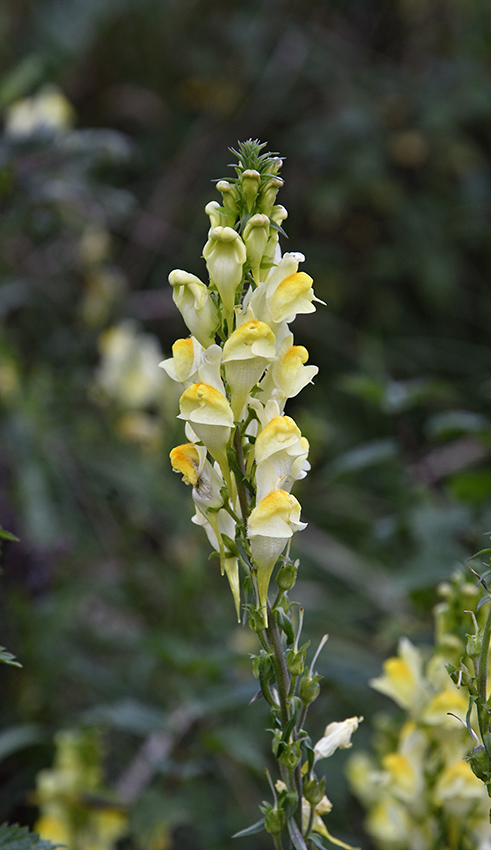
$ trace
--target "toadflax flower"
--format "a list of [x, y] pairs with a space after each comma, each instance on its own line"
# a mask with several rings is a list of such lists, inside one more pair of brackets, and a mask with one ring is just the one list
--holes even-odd
[[211, 280], [216, 286], [222, 302], [225, 316], [230, 326], [230, 331], [235, 301], [236, 293], [242, 281], [243, 273], [243, 266], [246, 260], [246, 248], [239, 234], [231, 227], [216, 226], [210, 229], [208, 240], [203, 250], [203, 254]]
[[327, 725], [324, 732], [324, 736], [314, 745], [314, 761], [329, 757], [338, 749], [346, 749], [351, 747], [351, 736], [357, 729], [363, 718], [354, 716], [341, 722], [333, 722]]
[[232, 410], [226, 396], [214, 387], [203, 383], [195, 383], [186, 389], [180, 399], [180, 413], [178, 417], [189, 422], [197, 437], [202, 441], [213, 458], [218, 462], [227, 483], [231, 490], [230, 472], [226, 453], [226, 449], [234, 422]]
[[239, 419], [250, 392], [260, 379], [266, 367], [275, 357], [275, 337], [271, 329], [266, 323], [258, 321], [247, 321], [234, 331], [224, 344], [222, 360], [231, 394], [231, 405], [235, 418]]
[[257, 567], [257, 578], [259, 598], [259, 604], [266, 614], [268, 589], [271, 576], [275, 565], [287, 542], [296, 531], [303, 530], [307, 524], [300, 521], [301, 506], [294, 496], [278, 488], [260, 501], [251, 513], [248, 522], [248, 533], [253, 561]]
[[280, 489], [289, 492], [294, 481], [305, 476], [309, 446], [308, 442], [301, 434], [300, 430], [292, 418], [288, 416], [274, 416], [261, 431], [256, 439], [255, 448], [257, 495], [259, 500], [273, 490]]
[[173, 288], [173, 299], [190, 331], [205, 348], [214, 343], [216, 331], [219, 324], [219, 317], [217, 308], [206, 285], [197, 277], [177, 268], [169, 274], [169, 282]]

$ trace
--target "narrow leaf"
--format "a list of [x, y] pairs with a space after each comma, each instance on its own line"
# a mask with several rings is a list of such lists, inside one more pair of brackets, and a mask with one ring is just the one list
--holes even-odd
[[307, 846], [299, 830], [295, 820], [294, 821], [291, 817], [288, 821], [288, 828], [290, 837], [295, 850], [308, 850]]
[[249, 827], [238, 832], [233, 835], [232, 838], [244, 837], [250, 835], [258, 833], [264, 830], [265, 819], [261, 818], [259, 821]]
[[0, 661], [11, 666], [22, 667], [22, 664], [16, 660], [14, 655], [6, 650], [4, 647], [0, 646]]

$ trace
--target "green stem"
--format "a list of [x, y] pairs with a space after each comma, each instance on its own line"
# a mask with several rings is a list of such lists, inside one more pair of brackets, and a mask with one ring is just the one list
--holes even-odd
[[483, 630], [481, 650], [479, 658], [477, 685], [478, 693], [477, 706], [480, 731], [482, 737], [488, 730], [489, 711], [486, 704], [487, 700], [487, 675], [489, 647], [491, 636], [491, 608], [489, 608], [485, 625]]
[[287, 723], [289, 719], [289, 704], [288, 697], [290, 685], [290, 678], [288, 670], [283, 646], [280, 633], [274, 616], [269, 607], [268, 616], [268, 626], [266, 630], [271, 650], [273, 654], [273, 661], [275, 669], [282, 720], [283, 724]]
[[[247, 492], [243, 482], [236, 477], [237, 491], [243, 520], [245, 524], [249, 515], [249, 500]], [[234, 433], [234, 444], [236, 459], [239, 467], [243, 475], [245, 476], [245, 466], [239, 426], [237, 426]]]

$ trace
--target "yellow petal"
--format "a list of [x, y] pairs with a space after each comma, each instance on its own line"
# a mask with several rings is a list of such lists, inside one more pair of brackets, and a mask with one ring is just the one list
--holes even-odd
[[196, 447], [193, 443], [186, 443], [172, 449], [169, 456], [172, 464], [173, 470], [182, 474], [184, 483], [193, 485], [193, 487], [197, 485], [199, 474], [200, 458], [199, 453]]

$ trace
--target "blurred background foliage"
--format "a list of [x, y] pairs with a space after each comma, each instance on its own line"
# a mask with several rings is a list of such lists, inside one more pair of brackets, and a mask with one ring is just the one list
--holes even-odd
[[[491, 356], [490, 352], [491, 74], [491, 8], [485, 0], [257, 0], [236, 5], [224, 0], [4, 0], [0, 8], [0, 270], [0, 523], [21, 540], [3, 545], [0, 641], [22, 661], [23, 669], [1, 666], [0, 819], [34, 825], [45, 796], [38, 776], [66, 769], [60, 741], [96, 741], [105, 783], [74, 785], [76, 817], [118, 801], [130, 820], [123, 846], [145, 850], [226, 850], [232, 833], [254, 821], [265, 791], [266, 713], [260, 702], [247, 706], [255, 691], [248, 655], [256, 649], [252, 637], [235, 625], [228, 590], [200, 532], [190, 524], [191, 499], [167, 461], [168, 450], [182, 440], [175, 393], [156, 365], [185, 331], [170, 294], [166, 276], [175, 266], [204, 275], [201, 253], [208, 225], [202, 208], [215, 194], [211, 180], [227, 176], [228, 146], [256, 136], [286, 157], [280, 201], [289, 211], [283, 248], [305, 252], [317, 293], [329, 306], [296, 321], [293, 330], [321, 375], [289, 408], [311, 443], [312, 474], [296, 490], [309, 528], [294, 541], [302, 566], [297, 595], [307, 609], [306, 630], [314, 643], [326, 630], [331, 637], [321, 658], [325, 692], [313, 711], [314, 736], [330, 721], [365, 714], [355, 745], [370, 736], [369, 718], [388, 704], [366, 686], [403, 632], [417, 642], [430, 642], [435, 585], [482, 544], [482, 535], [491, 528]], [[342, 753], [330, 763], [327, 790], [335, 805], [328, 824], [334, 833], [368, 848], [359, 810], [345, 790]], [[269, 847], [268, 839], [252, 838], [240, 846]]]

